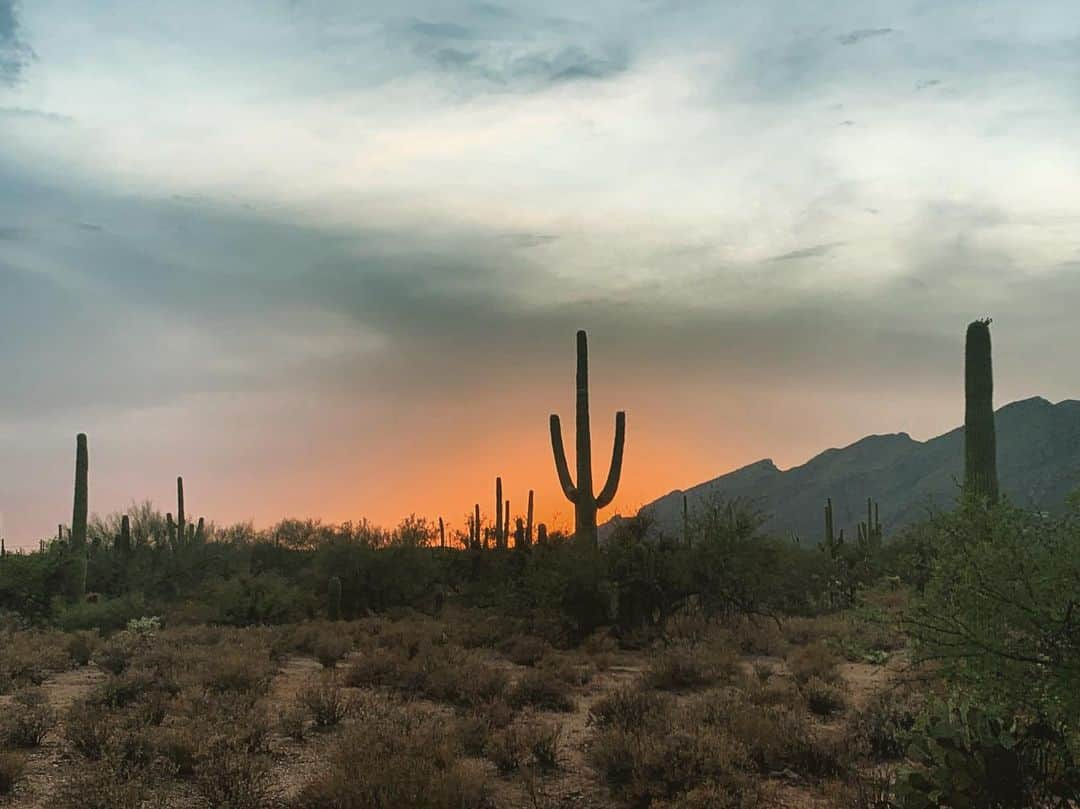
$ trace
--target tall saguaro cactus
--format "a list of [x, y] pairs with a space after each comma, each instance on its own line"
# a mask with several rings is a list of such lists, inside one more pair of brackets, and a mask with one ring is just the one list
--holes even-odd
[[534, 491], [530, 489], [528, 493], [527, 512], [525, 531], [525, 536], [527, 543], [531, 545], [533, 538], [534, 508]]
[[597, 511], [610, 504], [616, 494], [621, 474], [625, 436], [625, 412], [616, 412], [616, 426], [612, 459], [607, 481], [598, 496], [594, 494], [592, 473], [587, 334], [583, 329], [577, 333], [576, 404], [576, 449], [577, 481], [571, 478], [565, 453], [559, 416], [553, 413], [550, 418], [551, 439], [556, 469], [564, 494], [575, 507], [575, 536], [595, 544], [598, 542]]
[[187, 536], [186, 532], [183, 483], [183, 477], [177, 476], [177, 533], [182, 544], [185, 541]]
[[88, 504], [88, 451], [87, 436], [83, 433], [78, 433], [77, 440], [74, 493], [73, 514], [70, 535], [70, 541], [73, 548], [83, 549], [86, 545], [87, 539]]
[[964, 488], [969, 495], [991, 503], [998, 499], [998, 482], [996, 464], [996, 441], [993, 406], [993, 381], [990, 329], [991, 319], [973, 321], [967, 328], [965, 352], [965, 467]]
[[504, 532], [503, 517], [503, 509], [502, 482], [501, 477], [496, 477], [495, 506], [495, 544], [496, 548], [502, 548]]

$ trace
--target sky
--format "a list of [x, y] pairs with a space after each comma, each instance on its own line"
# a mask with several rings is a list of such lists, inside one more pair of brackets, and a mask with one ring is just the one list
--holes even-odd
[[595, 479], [606, 477], [616, 410], [628, 411], [623, 485], [606, 517], [767, 456], [783, 468], [871, 433], [905, 432], [924, 440], [961, 422], [963, 329], [972, 318], [993, 315], [998, 404], [1037, 394], [1055, 401], [1079, 394], [1080, 280], [1080, 6], [1070, 1], [642, 0], [363, 3], [344, 0], [0, 0], [0, 530], [12, 545], [33, 543], [70, 519], [75, 433], [89, 433], [91, 510], [104, 515], [146, 498], [172, 511], [175, 476], [184, 475], [189, 513], [265, 526], [285, 516], [394, 523], [411, 512], [461, 527], [474, 501], [492, 515], [495, 475], [502, 475], [515, 514], [533, 488], [539, 517], [559, 526], [573, 520], [551, 460], [546, 418], [555, 411], [573, 429], [574, 331], [590, 332]]

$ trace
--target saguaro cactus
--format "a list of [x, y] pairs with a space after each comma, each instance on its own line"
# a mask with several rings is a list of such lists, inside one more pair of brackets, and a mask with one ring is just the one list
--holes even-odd
[[188, 535], [186, 529], [184, 500], [183, 477], [177, 476], [177, 532], [181, 542], [185, 541]]
[[546, 523], [539, 523], [537, 527], [537, 545], [545, 545], [548, 540], [548, 535]]
[[527, 510], [525, 536], [527, 543], [531, 545], [533, 538], [534, 502], [534, 491], [530, 489], [528, 493]]
[[78, 549], [84, 548], [87, 540], [88, 502], [88, 453], [87, 436], [81, 432], [77, 437], [73, 513], [70, 537], [72, 547]]
[[496, 477], [495, 507], [495, 514], [496, 518], [495, 529], [495, 544], [497, 548], [502, 548], [504, 532], [503, 517], [503, 508], [502, 485], [501, 477]]
[[616, 425], [612, 460], [607, 480], [599, 495], [594, 495], [592, 473], [587, 334], [583, 329], [577, 333], [576, 404], [576, 448], [577, 480], [571, 478], [564, 448], [559, 416], [553, 413], [550, 418], [550, 428], [553, 453], [557, 472], [564, 494], [575, 507], [575, 537], [594, 543], [598, 543], [597, 512], [614, 500], [621, 474], [625, 436], [625, 412], [616, 412]]
[[474, 505], [474, 510], [473, 525], [474, 535], [471, 539], [472, 545], [475, 549], [479, 549], [481, 545], [481, 526], [480, 507], [478, 503]]
[[998, 498], [998, 481], [996, 465], [996, 442], [993, 405], [993, 382], [990, 328], [991, 319], [973, 321], [967, 328], [965, 352], [965, 466], [964, 489], [968, 495], [993, 504]]
[[446, 545], [446, 541], [445, 526], [443, 518], [439, 516], [438, 520], [440, 541], [440, 547], [445, 549]]
[[508, 548], [510, 531], [510, 515], [511, 511], [510, 506], [510, 501], [508, 498], [505, 502], [503, 525], [503, 533], [501, 541], [501, 547], [504, 549]]
[[335, 621], [340, 620], [342, 616], [342, 586], [341, 579], [336, 575], [329, 578], [328, 589], [328, 616], [330, 620]]
[[119, 549], [122, 555], [127, 556], [131, 553], [132, 548], [130, 524], [130, 520], [129, 516], [125, 514], [121, 519], [120, 534], [118, 540]]

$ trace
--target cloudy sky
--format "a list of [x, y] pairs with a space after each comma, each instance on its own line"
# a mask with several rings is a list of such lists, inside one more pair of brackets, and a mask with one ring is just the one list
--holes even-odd
[[765, 456], [785, 467], [869, 433], [905, 431], [925, 439], [961, 421], [962, 329], [971, 318], [993, 314], [999, 404], [1036, 393], [1057, 401], [1080, 392], [1080, 148], [1080, 6], [1072, 2], [785, 0], [633, 0], [362, 3], [350, 0], [0, 0], [0, 502], [7, 538], [30, 543], [69, 519], [75, 432], [91, 435], [91, 509], [104, 514], [146, 497], [170, 508], [172, 480], [185, 475], [190, 509], [219, 521], [305, 516], [393, 523], [411, 511], [459, 524], [475, 500], [490, 513], [493, 477], [501, 473], [516, 504], [534, 487], [543, 518], [565, 521], [573, 512], [559, 494], [545, 429], [550, 411], [572, 422], [574, 329], [590, 330], [596, 477], [605, 475], [615, 409], [628, 411], [627, 458], [618, 511]]

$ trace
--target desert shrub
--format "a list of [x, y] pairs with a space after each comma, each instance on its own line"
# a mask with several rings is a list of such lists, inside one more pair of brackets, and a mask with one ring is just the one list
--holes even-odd
[[542, 669], [530, 669], [523, 673], [510, 691], [509, 697], [512, 704], [519, 708], [527, 706], [543, 710], [570, 712], [575, 710], [575, 702], [571, 694], [570, 686], [557, 676], [549, 671]]
[[23, 755], [12, 751], [0, 750], [0, 796], [7, 796], [12, 794], [23, 776], [26, 766], [26, 761]]
[[299, 698], [318, 728], [324, 729], [336, 726], [351, 713], [353, 706], [348, 694], [333, 680], [328, 678], [323, 678], [318, 682], [309, 686], [300, 692]]
[[259, 695], [264, 694], [269, 687], [275, 672], [275, 667], [264, 649], [238, 649], [229, 651], [219, 650], [208, 656], [205, 667], [201, 672], [200, 679], [207, 689], [219, 693], [232, 692]]
[[110, 739], [116, 730], [117, 721], [102, 704], [91, 699], [83, 699], [72, 704], [64, 716], [63, 728], [66, 741], [78, 753], [91, 760], [96, 761], [102, 758]]
[[633, 806], [649, 806], [662, 800], [680, 797], [694, 790], [707, 786], [716, 786], [734, 802], [725, 805], [739, 806], [744, 796], [748, 797], [753, 789], [751, 779], [745, 774], [746, 752], [734, 737], [719, 727], [691, 733], [671, 727], [666, 733], [636, 733], [612, 727], [599, 733], [589, 749], [590, 762], [603, 776], [613, 794]]
[[601, 728], [613, 728], [629, 731], [650, 726], [657, 719], [665, 716], [671, 710], [671, 701], [669, 697], [649, 690], [631, 687], [627, 687], [613, 691], [596, 701], [589, 710], [588, 723]]
[[842, 712], [847, 708], [848, 698], [844, 690], [837, 685], [825, 682], [814, 675], [801, 686], [801, 692], [810, 711], [819, 717], [829, 717]]
[[553, 675], [567, 684], [576, 687], [581, 687], [587, 685], [595, 674], [595, 669], [592, 662], [582, 663], [565, 654], [554, 654], [545, 657], [539, 661], [537, 667]]
[[67, 650], [72, 662], [78, 666], [86, 666], [90, 661], [100, 641], [99, 637], [96, 632], [84, 631], [79, 631], [69, 634], [67, 641]]
[[753, 616], [733, 616], [728, 619], [725, 624], [739, 653], [743, 655], [776, 657], [784, 655], [788, 647], [781, 628], [771, 619]]
[[139, 700], [148, 699], [152, 694], [174, 689], [174, 685], [155, 676], [153, 672], [142, 669], [132, 670], [130, 669], [119, 675], [112, 675], [94, 687], [90, 694], [92, 700], [111, 709], [122, 708]]
[[141, 809], [147, 789], [146, 784], [127, 768], [101, 765], [89, 768], [77, 768], [62, 782], [50, 800], [50, 806], [60, 809]]
[[666, 650], [651, 663], [644, 676], [645, 683], [650, 687], [663, 690], [676, 691], [700, 688], [713, 684], [722, 679], [730, 679], [737, 670], [737, 660], [734, 654], [726, 650], [709, 648], [701, 646], [695, 648], [677, 647]]
[[496, 767], [500, 774], [506, 775], [518, 769], [527, 763], [530, 755], [528, 740], [520, 726], [512, 725], [491, 733], [484, 749], [484, 754]]
[[0, 693], [31, 685], [37, 686], [45, 682], [51, 672], [64, 670], [71, 664], [63, 634], [54, 632], [0, 632], [0, 649], [4, 650], [0, 657]]
[[180, 725], [160, 727], [154, 730], [151, 737], [155, 752], [168, 766], [175, 777], [189, 778], [194, 774], [200, 758], [201, 749], [206, 742], [204, 728], [194, 724], [185, 723]]
[[364, 723], [347, 727], [339, 744], [334, 746], [326, 770], [303, 788], [292, 804], [294, 809], [381, 809], [406, 806], [418, 809], [491, 809], [493, 802], [483, 772], [474, 762], [461, 759], [461, 747], [451, 719], [417, 705], [373, 703], [364, 707]]
[[324, 668], [332, 669], [348, 654], [352, 646], [351, 642], [348, 637], [338, 634], [326, 632], [321, 634], [314, 646], [314, 655]]
[[482, 755], [493, 733], [509, 726], [514, 720], [514, 711], [504, 699], [496, 698], [487, 703], [475, 706], [459, 717], [456, 729], [456, 733], [461, 742], [463, 749], [470, 755]]
[[787, 664], [792, 674], [798, 683], [804, 684], [812, 678], [817, 678], [827, 683], [835, 683], [839, 681], [840, 675], [838, 667], [841, 661], [838, 655], [822, 643], [818, 642], [793, 650], [787, 658]]
[[549, 650], [549, 644], [541, 638], [530, 635], [519, 635], [511, 638], [504, 645], [504, 655], [512, 662], [518, 665], [531, 667], [537, 665]]
[[226, 745], [221, 745], [201, 755], [195, 768], [193, 782], [203, 805], [212, 809], [262, 809], [271, 803], [271, 788], [272, 782], [270, 765], [264, 756], [254, 756]]
[[378, 648], [367, 651], [356, 657], [348, 669], [345, 680], [348, 685], [354, 687], [371, 687], [382, 686], [389, 687], [400, 680], [399, 675], [405, 662], [398, 655], [387, 649]]
[[891, 688], [874, 695], [861, 710], [852, 717], [849, 734], [866, 748], [867, 753], [878, 759], [893, 760], [902, 758], [909, 742], [909, 738], [925, 702], [918, 692], [903, 688]]
[[305, 705], [297, 703], [282, 707], [279, 711], [277, 726], [280, 733], [294, 740], [302, 742], [306, 735], [306, 722], [308, 715], [308, 711]]
[[17, 693], [6, 711], [0, 719], [0, 736], [6, 744], [16, 747], [27, 748], [40, 746], [46, 734], [56, 725], [56, 714], [49, 706], [44, 690], [35, 687], [25, 689]]
[[556, 724], [542, 723], [536, 723], [529, 728], [528, 738], [530, 751], [537, 767], [543, 772], [550, 772], [558, 769], [562, 735], [562, 727]]

